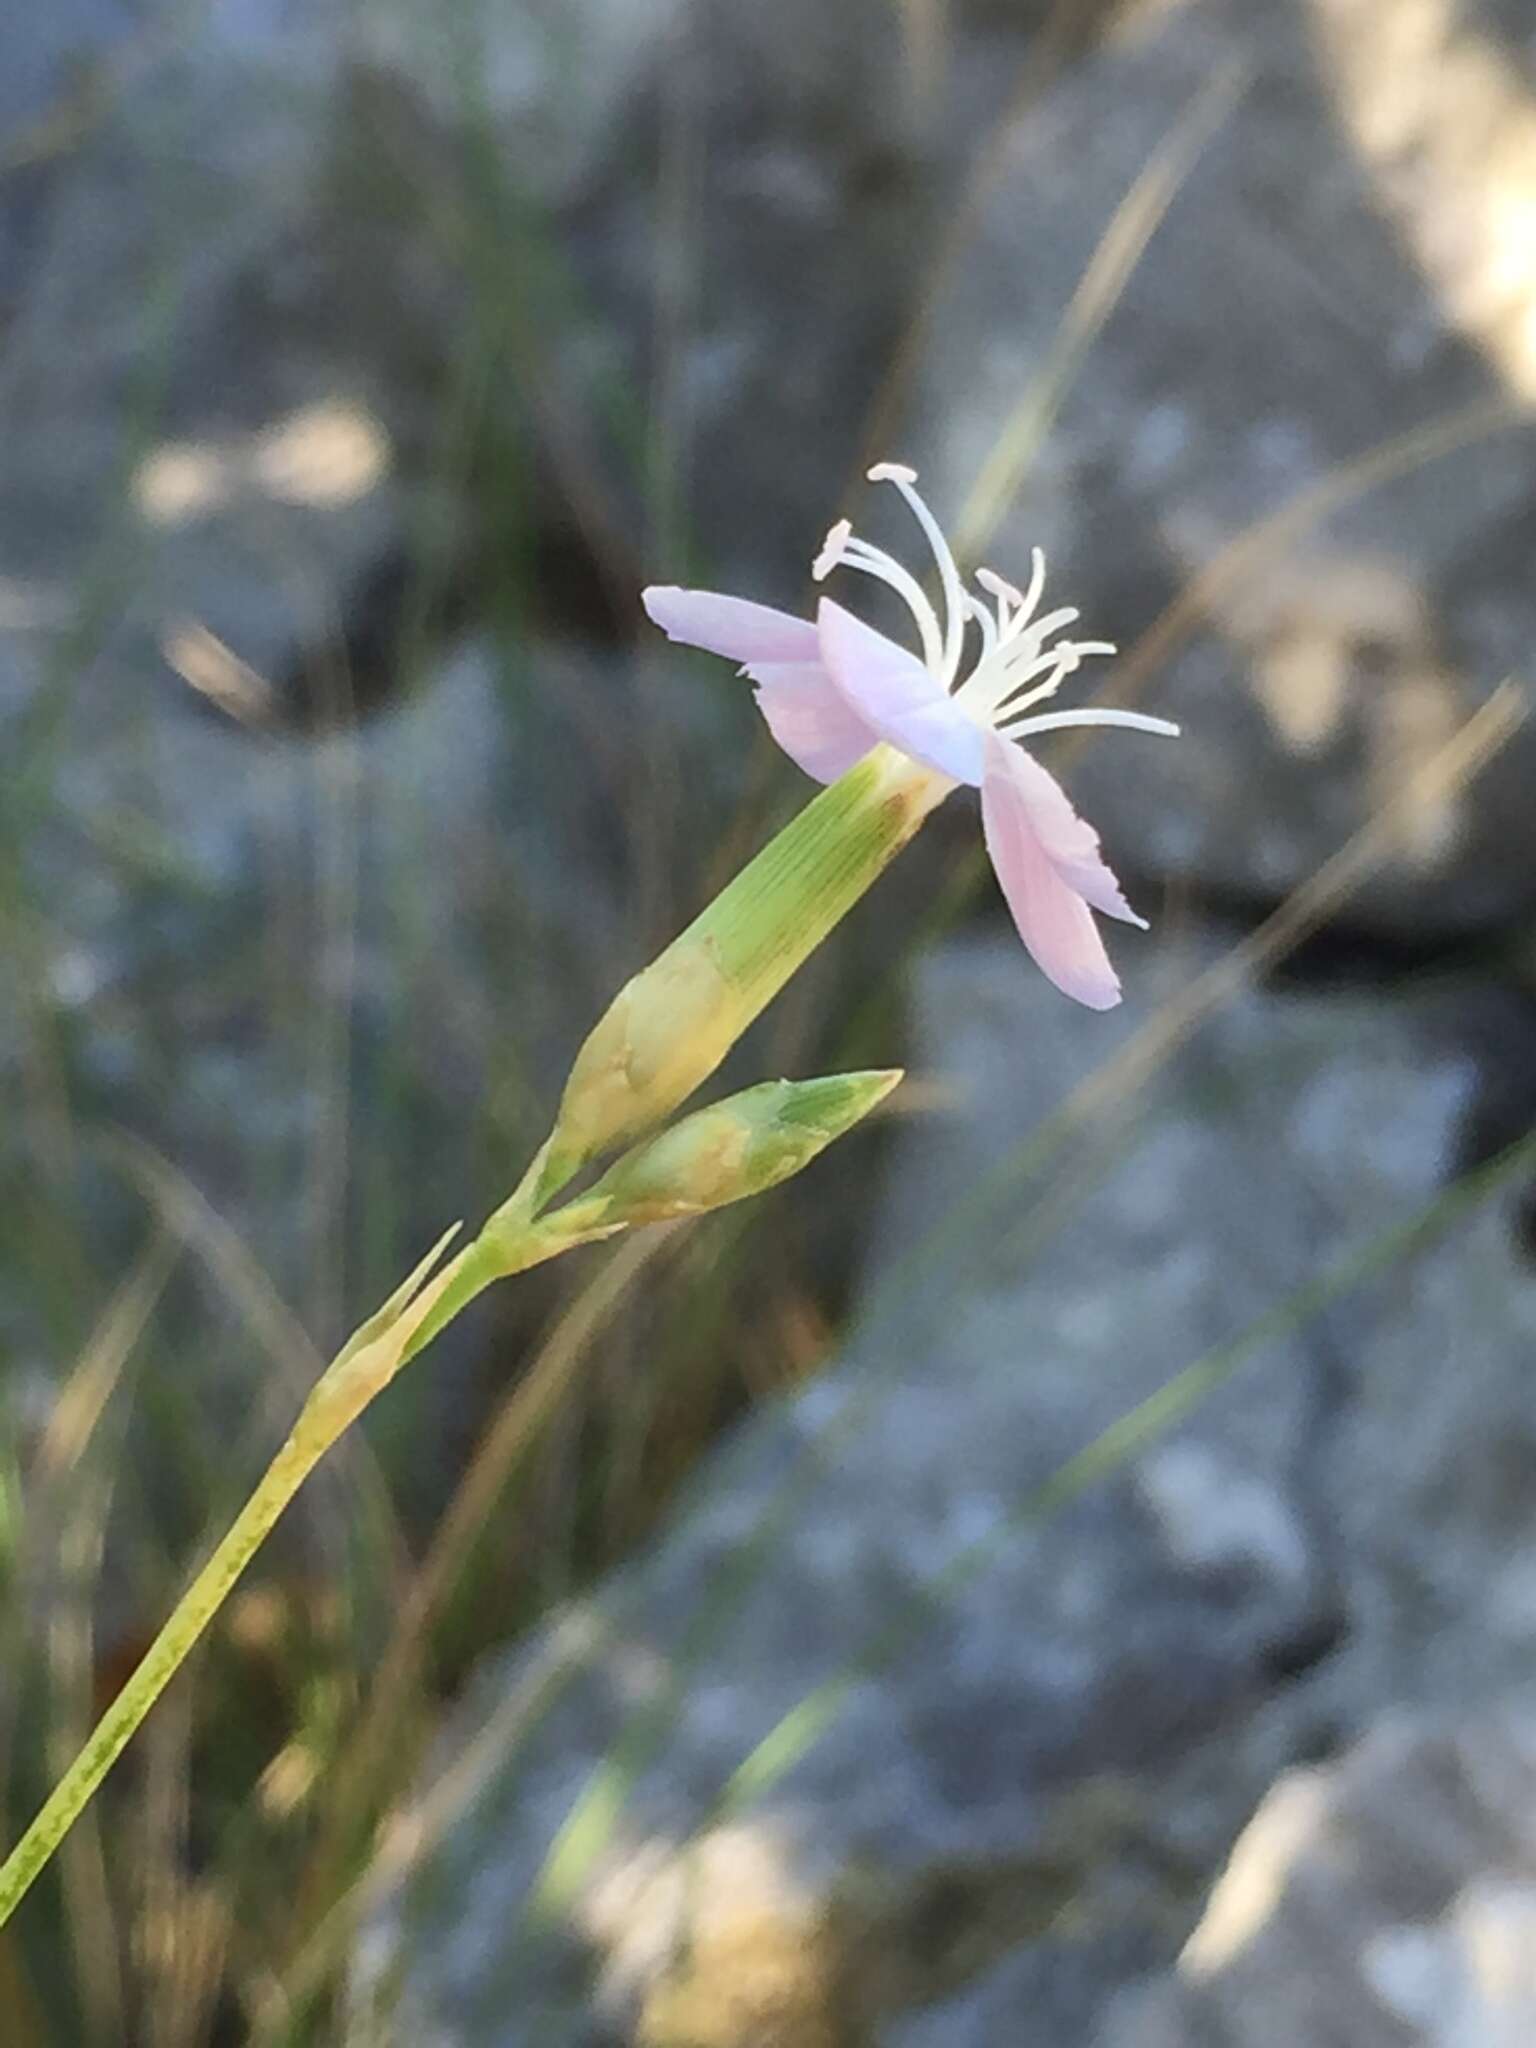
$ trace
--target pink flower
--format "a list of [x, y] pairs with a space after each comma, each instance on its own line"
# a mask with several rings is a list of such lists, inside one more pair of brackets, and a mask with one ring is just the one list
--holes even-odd
[[[911, 574], [890, 556], [854, 536], [848, 521], [834, 525], [812, 569], [818, 583], [839, 566], [860, 571], [888, 584], [905, 600], [918, 626], [921, 658], [823, 597], [814, 623], [741, 598], [673, 587], [651, 587], [642, 594], [650, 616], [672, 639], [737, 661], [756, 685], [757, 702], [777, 742], [803, 770], [821, 782], [832, 782], [883, 740], [950, 782], [980, 788], [986, 846], [1023, 943], [1054, 986], [1095, 1010], [1113, 1007], [1122, 993], [1093, 916], [1094, 911], [1143, 927], [1101, 855], [1098, 835], [1076, 812], [1060, 784], [1016, 742], [1053, 729], [1111, 725], [1173, 737], [1179, 729], [1165, 720], [1111, 708], [1029, 714], [1090, 656], [1114, 654], [1110, 643], [1053, 638], [1080, 616], [1071, 608], [1036, 617], [1045, 577], [1044, 556], [1035, 549], [1030, 587], [1024, 593], [984, 568], [975, 577], [992, 608], [965, 588], [943, 534], [915, 487], [915, 471], [888, 463], [870, 470], [870, 480], [892, 482], [909, 504], [933, 550], [943, 590], [943, 620]], [[968, 631], [974, 625], [981, 642], [962, 678]]]

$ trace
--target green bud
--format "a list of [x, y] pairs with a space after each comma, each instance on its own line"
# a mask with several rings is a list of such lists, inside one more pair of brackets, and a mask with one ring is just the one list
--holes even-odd
[[716, 1068], [747, 1027], [913, 836], [953, 784], [883, 744], [806, 806], [653, 963], [626, 984], [585, 1042], [568, 1079], [542, 1180], [541, 1194], [551, 1193], [586, 1162], [664, 1121]]
[[757, 1194], [792, 1176], [869, 1113], [902, 1079], [901, 1070], [880, 1070], [791, 1082], [782, 1080], [761, 1084], [699, 1111], [624, 1155], [572, 1209], [609, 1223], [644, 1224], [702, 1213]]

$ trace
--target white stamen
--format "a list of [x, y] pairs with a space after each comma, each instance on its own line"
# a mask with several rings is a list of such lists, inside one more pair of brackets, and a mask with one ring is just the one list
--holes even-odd
[[820, 583], [842, 562], [852, 531], [851, 521], [845, 518], [836, 522], [829, 530], [819, 553], [813, 562], [811, 572], [814, 581]]
[[1050, 713], [1025, 719], [1005, 732], [1001, 725], [997, 729], [1006, 737], [1017, 740], [1048, 731], [1087, 727], [1116, 727], [1171, 737], [1179, 737], [1181, 729], [1177, 724], [1144, 714], [1118, 709], [1090, 709]]
[[1018, 609], [1007, 623], [1003, 635], [1005, 641], [1011, 639], [1029, 627], [1031, 619], [1043, 593], [1046, 571], [1044, 551], [1036, 545], [1031, 552], [1032, 569], [1030, 585], [1022, 594], [991, 571], [978, 571], [978, 581], [995, 590], [1001, 607], [1002, 596], [1006, 592], [1017, 600]]
[[853, 537], [844, 541], [837, 565], [868, 574], [895, 590], [912, 612], [920, 633], [925, 663], [934, 674], [939, 673], [943, 659], [943, 636], [937, 615], [914, 577], [899, 562], [861, 539]]
[[1046, 572], [1046, 562], [1043, 549], [1037, 546], [1032, 549], [1032, 568], [1031, 581], [1024, 599], [1022, 610], [1026, 619], [1032, 616], [1043, 594]]
[[983, 642], [983, 649], [978, 668], [994, 656], [999, 646], [999, 628], [1003, 623], [1001, 599], [999, 605], [999, 620], [995, 622], [986, 606], [968, 594], [966, 602], [969, 613], [980, 629]]
[[1011, 636], [1003, 659], [1011, 667], [1032, 662], [1043, 649], [1044, 642], [1053, 634], [1076, 622], [1082, 616], [1076, 607], [1064, 607], [1032, 624], [1022, 632], [1016, 625]]
[[978, 585], [997, 600], [1000, 608], [1006, 603], [1011, 603], [1021, 610], [1025, 607], [1025, 597], [1017, 587], [990, 569], [983, 567], [976, 570], [975, 579]]
[[942, 664], [937, 672], [946, 688], [952, 687], [957, 673], [963, 644], [966, 616], [966, 597], [953, 556], [939, 526], [923, 500], [914, 488], [917, 473], [903, 465], [883, 463], [867, 472], [871, 481], [889, 481], [901, 492], [928, 539], [939, 570], [946, 606]]
[[914, 576], [891, 556], [854, 535], [849, 520], [839, 520], [830, 530], [811, 571], [818, 583], [838, 567], [864, 572], [895, 591], [911, 611], [920, 633], [925, 664], [938, 681], [954, 691], [969, 623], [975, 621], [983, 644], [978, 658], [955, 694], [973, 717], [1014, 742], [1056, 730], [1112, 726], [1172, 738], [1181, 730], [1172, 722], [1133, 711], [1089, 708], [1029, 716], [1030, 707], [1052, 696], [1088, 657], [1115, 655], [1115, 643], [1061, 640], [1049, 647], [1045, 642], [1079, 620], [1076, 607], [1064, 607], [1037, 619], [1033, 616], [1045, 589], [1046, 563], [1040, 547], [1031, 550], [1032, 574], [1024, 591], [988, 568], [976, 571], [976, 585], [996, 602], [996, 614], [962, 585], [953, 555], [929, 509], [913, 487], [918, 473], [904, 465], [883, 462], [867, 472], [871, 482], [890, 481], [902, 494], [929, 541], [940, 576], [945, 606], [943, 621]]
[[[1093, 656], [1110, 656], [1119, 651], [1114, 643], [1092, 642], [1066, 642], [1042, 653], [1021, 673], [1013, 674], [995, 701], [994, 713], [1014, 717], [1031, 705], [1054, 695], [1063, 681], [1077, 672], [1086, 658]], [[1038, 674], [1046, 678], [1033, 688], [1026, 688]]]

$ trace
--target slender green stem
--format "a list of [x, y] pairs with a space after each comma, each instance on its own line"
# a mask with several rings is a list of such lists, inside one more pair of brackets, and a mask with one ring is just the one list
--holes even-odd
[[519, 1221], [499, 1211], [500, 1228], [488, 1229], [418, 1293], [421, 1272], [353, 1339], [317, 1382], [290, 1433], [237, 1518], [193, 1582], [26, 1832], [0, 1867], [0, 1927], [7, 1921], [151, 1708], [187, 1657], [302, 1484], [337, 1439], [406, 1362], [493, 1281], [548, 1259], [590, 1238], [573, 1216]]
[[144, 1717], [174, 1675], [302, 1483], [327, 1448], [325, 1441], [300, 1442], [297, 1429], [283, 1444], [260, 1483], [135, 1670], [0, 1870], [0, 1925], [6, 1921], [52, 1855]]
[[[874, 881], [953, 785], [883, 744], [807, 805], [658, 959], [626, 985], [584, 1043], [567, 1082], [555, 1130], [478, 1237], [429, 1280], [447, 1238], [330, 1363], [260, 1483], [54, 1791], [0, 1868], [0, 1927], [5, 1923], [210, 1622], [311, 1469], [386, 1384], [491, 1282], [628, 1226], [736, 1200], [793, 1171], [871, 1105], [870, 1086], [889, 1087], [891, 1076], [853, 1076], [745, 1093], [676, 1127], [666, 1149], [643, 1150], [628, 1163], [632, 1213], [625, 1213], [622, 1178], [550, 1213], [549, 1205], [589, 1163], [660, 1126], [716, 1068], [744, 1029]], [[806, 1104], [827, 1105], [829, 1087], [840, 1110], [829, 1124]]]

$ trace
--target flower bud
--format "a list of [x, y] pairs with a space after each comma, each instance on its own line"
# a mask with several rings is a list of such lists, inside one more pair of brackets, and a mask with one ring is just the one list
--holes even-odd
[[757, 1015], [874, 881], [954, 785], [883, 744], [805, 807], [652, 964], [626, 984], [580, 1050], [566, 1086], [542, 1181], [542, 1194], [552, 1193], [587, 1161], [661, 1123], [711, 1074]]
[[878, 1070], [792, 1082], [783, 1080], [760, 1084], [699, 1111], [624, 1155], [572, 1209], [611, 1224], [644, 1224], [697, 1214], [752, 1196], [792, 1176], [872, 1110], [902, 1078], [901, 1070]]

